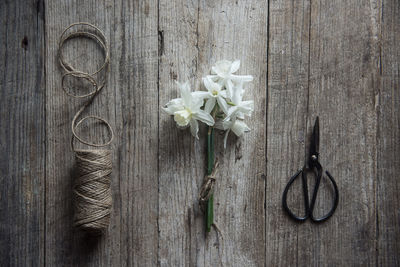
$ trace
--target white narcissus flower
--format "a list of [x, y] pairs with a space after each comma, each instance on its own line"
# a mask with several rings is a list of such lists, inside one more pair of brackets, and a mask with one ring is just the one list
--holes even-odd
[[231, 130], [239, 137], [243, 135], [246, 132], [250, 131], [250, 128], [241, 120], [234, 118], [234, 119], [227, 121], [220, 121], [216, 122], [215, 127], [215, 128], [223, 130], [227, 131], [226, 132], [224, 138], [224, 148], [226, 148], [227, 141], [228, 135]]
[[208, 91], [208, 95], [204, 96], [207, 100], [206, 105], [205, 103], [204, 111], [211, 113], [211, 112], [217, 102], [222, 111], [226, 114], [228, 114], [228, 105], [225, 99], [227, 97], [226, 94], [226, 90], [222, 90], [222, 86], [220, 84], [213, 82], [209, 77], [205, 77], [204, 76], [203, 81], [205, 87]]
[[240, 65], [240, 60], [236, 60], [233, 62], [226, 60], [217, 61], [212, 68], [212, 75], [208, 75], [212, 80], [226, 87], [228, 93], [227, 97], [230, 98], [232, 97], [232, 91], [235, 84], [242, 82], [249, 82], [253, 80], [253, 76], [249, 75], [237, 75], [233, 74], [239, 69]]
[[201, 121], [210, 126], [214, 126], [214, 120], [212, 116], [208, 113], [200, 109], [203, 106], [204, 100], [203, 94], [200, 94], [200, 92], [191, 92], [190, 87], [188, 82], [182, 83], [177, 82], [181, 94], [181, 98], [177, 98], [169, 101], [163, 109], [167, 114], [175, 116], [173, 117], [178, 126], [183, 127], [190, 125], [191, 134], [198, 139], [198, 132], [199, 128], [197, 120]]
[[233, 91], [230, 104], [233, 106], [231, 107], [230, 107], [226, 117], [223, 121], [231, 120], [229, 119], [233, 118], [237, 117], [241, 119], [244, 119], [244, 115], [251, 116], [251, 114], [254, 110], [254, 101], [250, 100], [248, 101], [244, 101], [242, 100], [244, 92], [243, 85], [243, 83], [240, 83], [234, 87], [232, 91]]

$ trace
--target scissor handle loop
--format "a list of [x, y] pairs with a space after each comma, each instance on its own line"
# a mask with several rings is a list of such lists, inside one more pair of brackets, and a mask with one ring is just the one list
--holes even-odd
[[[325, 221], [331, 217], [335, 211], [338, 205], [339, 196], [338, 189], [337, 185], [334, 179], [327, 170], [326, 173], [334, 188], [334, 203], [331, 209], [327, 214], [320, 218], [316, 218], [313, 216], [313, 212], [315, 205], [319, 187], [323, 172], [322, 167], [318, 161], [315, 161], [312, 168], [307, 168], [305, 167], [297, 172], [295, 175], [291, 177], [284, 190], [282, 200], [283, 209], [286, 211], [291, 218], [297, 221], [302, 222], [310, 218], [314, 222], [319, 223]], [[294, 214], [287, 204], [287, 196], [289, 189], [293, 183], [300, 175], [301, 173], [304, 200], [305, 208], [305, 216], [301, 217]], [[309, 200], [307, 180], [307, 171], [315, 171], [316, 177], [316, 181], [313, 192], [311, 202]]]
[[[284, 190], [282, 200], [283, 209], [287, 212], [290, 217], [295, 220], [301, 222], [306, 220], [309, 216], [309, 205], [308, 192], [308, 188], [303, 169], [300, 169], [296, 174], [291, 177]], [[287, 204], [287, 196], [289, 189], [293, 183], [300, 175], [301, 173], [303, 187], [303, 191], [305, 208], [305, 215], [302, 217], [295, 215], [290, 209]]]
[[334, 179], [331, 174], [327, 171], [325, 171], [325, 172], [332, 184], [334, 189], [334, 202], [332, 207], [330, 211], [325, 215], [319, 218], [315, 218], [313, 214], [315, 199], [313, 204], [312, 202], [312, 208], [310, 205], [310, 217], [312, 221], [318, 223], [323, 222], [330, 218], [334, 213], [338, 205], [339, 198], [339, 194], [337, 185]]

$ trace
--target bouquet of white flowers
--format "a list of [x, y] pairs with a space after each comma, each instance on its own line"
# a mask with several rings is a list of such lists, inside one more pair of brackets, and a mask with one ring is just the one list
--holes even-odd
[[180, 90], [181, 97], [169, 101], [163, 109], [168, 114], [174, 116], [174, 119], [178, 126], [182, 128], [190, 127], [191, 134], [198, 139], [199, 126], [198, 120], [208, 125], [209, 129], [207, 133], [207, 150], [208, 154], [207, 161], [207, 175], [200, 193], [200, 204], [204, 204], [206, 216], [206, 228], [208, 233], [213, 223], [213, 186], [215, 182], [215, 176], [218, 163], [214, 161], [214, 128], [226, 131], [224, 139], [224, 148], [226, 148], [227, 139], [230, 131], [239, 137], [251, 129], [244, 122], [245, 116], [250, 116], [254, 108], [254, 101], [242, 101], [245, 90], [244, 91], [244, 84], [253, 80], [253, 77], [249, 75], [235, 75], [240, 66], [240, 60], [232, 61], [223, 60], [216, 63], [211, 70], [212, 75], [208, 75], [202, 78], [203, 84], [207, 91], [193, 91], [192, 93], [188, 82], [182, 83], [176, 82]]

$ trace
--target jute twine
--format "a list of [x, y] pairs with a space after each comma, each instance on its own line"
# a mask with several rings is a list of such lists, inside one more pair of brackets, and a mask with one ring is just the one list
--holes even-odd
[[[106, 38], [101, 30], [92, 24], [83, 22], [79, 22], [70, 25], [65, 29], [60, 37], [58, 55], [60, 64], [64, 71], [62, 78], [62, 88], [66, 94], [74, 98], [88, 98], [84, 105], [80, 108], [74, 116], [71, 125], [72, 134], [71, 143], [71, 147], [75, 154], [77, 172], [77, 176], [74, 180], [73, 194], [74, 208], [74, 226], [94, 234], [101, 234], [106, 230], [109, 224], [112, 202], [110, 177], [112, 170], [112, 151], [107, 149], [99, 149], [99, 147], [104, 147], [110, 145], [114, 136], [113, 131], [109, 123], [103, 118], [96, 116], [88, 116], [78, 119], [84, 110], [90, 106], [94, 99], [105, 85], [108, 72], [109, 62], [109, 50]], [[105, 55], [104, 62], [100, 68], [94, 72], [90, 73], [78, 70], [66, 61], [63, 55], [62, 50], [65, 42], [75, 38], [87, 38], [96, 42], [101, 48]], [[77, 135], [77, 128], [88, 119], [97, 120], [106, 125], [111, 137], [107, 142], [99, 144], [88, 141]], [[78, 79], [86, 80], [93, 86], [93, 90], [88, 93], [80, 95], [71, 92], [66, 88], [65, 81], [68, 76]], [[79, 149], [75, 148], [74, 143], [75, 139], [79, 142], [90, 147], [94, 147], [97, 149]]]
[[[202, 212], [205, 214], [208, 201], [214, 192], [215, 183], [218, 175], [219, 169], [219, 163], [218, 159], [216, 159], [211, 174], [205, 176], [204, 181], [200, 189], [199, 198], [198, 196], [199, 201], [199, 205]], [[224, 235], [215, 222], [211, 225], [215, 230], [217, 234], [217, 239], [219, 235], [220, 239], [221, 237], [221, 249], [223, 253], [224, 247]], [[224, 266], [223, 262], [222, 261], [222, 255], [220, 258], [220, 266]], [[207, 242], [208, 244], [208, 240], [207, 238]]]
[[200, 189], [199, 198], [199, 204], [202, 211], [203, 212], [205, 212], [207, 203], [210, 197], [213, 193], [217, 175], [218, 175], [218, 171], [219, 163], [217, 159], [214, 164], [213, 169], [210, 175], [205, 176], [204, 182], [203, 183]]

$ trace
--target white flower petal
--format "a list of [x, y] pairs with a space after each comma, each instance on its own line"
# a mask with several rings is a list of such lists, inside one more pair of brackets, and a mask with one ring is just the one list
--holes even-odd
[[194, 118], [201, 121], [206, 124], [210, 126], [213, 126], [214, 124], [214, 120], [212, 116], [208, 113], [202, 110], [200, 110], [193, 114], [193, 118]]
[[230, 128], [232, 127], [233, 123], [232, 121], [224, 121], [222, 122], [223, 130], [231, 129]]
[[202, 80], [205, 88], [210, 92], [212, 91], [212, 84], [211, 86], [212, 81], [210, 77], [206, 76], [207, 77], [203, 77]]
[[253, 80], [253, 76], [249, 75], [230, 75], [230, 77], [235, 83], [242, 82], [251, 82]]
[[222, 60], [215, 63], [215, 66], [212, 67], [212, 73], [215, 74], [216, 74], [222, 78], [226, 78], [230, 73], [231, 67], [232, 62], [227, 60]]
[[236, 118], [236, 114], [240, 111], [238, 111], [238, 107], [236, 106], [232, 106], [234, 107], [230, 107], [227, 114], [226, 118], [223, 120], [226, 122], [232, 119], [232, 118]]
[[190, 130], [192, 135], [197, 139], [199, 139], [198, 134], [199, 128], [197, 120], [193, 119], [191, 119], [190, 122]]
[[228, 98], [232, 99], [233, 93], [233, 88], [234, 86], [231, 80], [226, 80], [226, 84], [227, 94]]
[[222, 73], [220, 69], [217, 67], [213, 66], [211, 69], [211, 73], [216, 74], [220, 77], [225, 77], [224, 73]]
[[225, 130], [223, 121], [221, 120], [217, 120], [214, 125], [215, 128], [221, 130]]
[[250, 100], [248, 101], [243, 101], [240, 103], [239, 110], [245, 114], [250, 116], [252, 112], [253, 110], [254, 112], [254, 101]]
[[207, 75], [206, 77], [211, 80], [215, 82], [216, 82], [220, 79], [218, 75]]
[[210, 97], [210, 94], [208, 92], [204, 91], [196, 91], [191, 93], [193, 98], [197, 98], [206, 99]]
[[226, 83], [227, 79], [223, 78], [218, 78], [215, 82], [219, 84], [221, 87], [221, 88], [226, 87]]
[[243, 84], [242, 82], [233, 87], [232, 92], [231, 99], [232, 101], [235, 105], [239, 105], [242, 99], [244, 93]]
[[227, 130], [225, 134], [223, 142], [224, 142], [224, 149], [226, 149], [227, 141], [230, 130]]
[[240, 60], [235, 60], [232, 64], [231, 66], [230, 73], [235, 73], [240, 67]]
[[197, 112], [204, 104], [204, 99], [199, 97], [195, 98], [192, 98], [192, 105], [189, 107], [192, 112]]
[[174, 112], [179, 111], [177, 110], [180, 110], [175, 107], [171, 106], [170, 107], [166, 106], [168, 107], [162, 107], [162, 110], [169, 115], [174, 115]]
[[218, 104], [222, 111], [226, 114], [228, 114], [228, 105], [223, 97], [219, 96], [217, 98]]
[[211, 78], [207, 77], [203, 77], [203, 82], [205, 87], [208, 91], [211, 96], [216, 95], [218, 95], [221, 90], [221, 85], [213, 81]]
[[180, 83], [176, 81], [177, 84], [180, 89], [181, 96], [183, 101], [183, 104], [186, 106], [191, 106], [192, 102], [191, 103], [192, 97], [190, 90], [190, 87], [188, 82], [182, 83]]
[[214, 107], [216, 102], [216, 98], [212, 97], [208, 99], [205, 105], [204, 110], [205, 112], [210, 113], [212, 112], [210, 111], [212, 111]]
[[227, 98], [227, 94], [226, 90], [222, 90], [220, 93], [220, 94], [223, 98]]
[[244, 122], [240, 120], [236, 120], [232, 126], [231, 129], [238, 137], [242, 136], [244, 132], [250, 131], [250, 129]]
[[171, 115], [173, 115], [176, 111], [184, 109], [183, 103], [181, 98], [175, 98], [177, 99], [173, 99], [166, 104], [162, 109], [164, 111], [168, 114]]
[[[239, 119], [243, 120], [244, 118], [244, 114], [241, 112], [237, 112], [235, 115], [236, 118]], [[251, 116], [251, 114], [247, 114], [245, 115]]]

